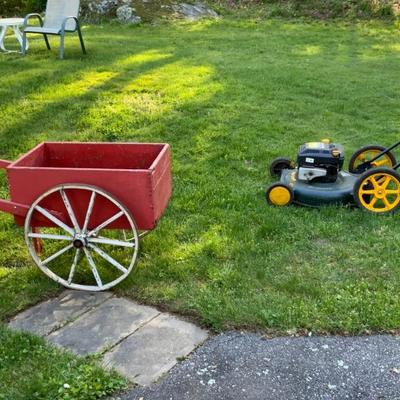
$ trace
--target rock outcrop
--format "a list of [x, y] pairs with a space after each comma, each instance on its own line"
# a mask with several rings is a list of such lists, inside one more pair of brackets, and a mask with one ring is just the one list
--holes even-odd
[[182, 18], [190, 20], [197, 20], [203, 18], [218, 18], [218, 14], [206, 4], [201, 2], [197, 2], [193, 4], [185, 3], [177, 3], [170, 0], [81, 0], [81, 13], [84, 18], [94, 21], [98, 21], [105, 18], [112, 19], [116, 19], [122, 22], [127, 23], [136, 24], [142, 21], [151, 21], [160, 17], [169, 17], [167, 16]]

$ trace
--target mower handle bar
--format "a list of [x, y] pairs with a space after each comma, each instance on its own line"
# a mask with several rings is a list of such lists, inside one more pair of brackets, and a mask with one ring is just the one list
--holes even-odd
[[[363, 163], [358, 167], [360, 167], [364, 165], [370, 165], [370, 164], [389, 152], [400, 145], [400, 141], [399, 141], [387, 148], [371, 159]], [[391, 168], [393, 168], [395, 170], [397, 170], [400, 166], [400, 162], [399, 162]]]

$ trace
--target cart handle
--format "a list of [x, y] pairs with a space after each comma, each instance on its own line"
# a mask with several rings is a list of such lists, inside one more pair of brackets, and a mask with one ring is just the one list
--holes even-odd
[[[30, 208], [30, 206], [3, 199], [0, 199], [0, 211], [8, 213], [17, 216], [25, 218]], [[0, 159], [0, 169], [4, 169], [8, 167], [13, 161], [4, 160]], [[62, 214], [57, 211], [49, 210], [52, 215], [59, 217], [57, 218], [62, 218]]]
[[27, 213], [29, 210], [29, 206], [2, 199], [0, 199], [0, 211], [15, 215], [16, 216], [25, 217]]
[[[14, 216], [21, 217], [25, 218], [30, 208], [30, 206], [3, 199], [0, 199], [0, 211], [3, 212], [14, 215]], [[49, 213], [56, 217], [62, 221], [64, 221], [64, 217], [63, 214], [57, 211], [48, 209]]]
[[12, 162], [13, 161], [4, 160], [0, 159], [0, 168], [3, 169], [4, 169], [9, 166]]

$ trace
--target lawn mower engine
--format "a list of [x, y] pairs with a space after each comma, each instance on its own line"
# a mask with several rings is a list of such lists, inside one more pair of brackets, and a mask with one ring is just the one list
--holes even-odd
[[301, 145], [298, 151], [296, 164], [287, 158], [281, 157], [274, 160], [270, 166], [270, 172], [271, 176], [279, 178], [279, 181], [272, 184], [267, 188], [266, 197], [268, 204], [282, 206], [294, 203], [307, 206], [318, 207], [322, 205], [333, 204], [347, 204], [353, 202], [353, 188], [357, 176], [342, 170], [344, 162], [344, 149], [340, 144], [332, 143], [328, 140], [323, 140], [320, 142], [311, 142]]
[[327, 183], [336, 181], [340, 170], [342, 169], [344, 161], [344, 149], [340, 144], [330, 143], [327, 139], [320, 142], [312, 142], [301, 145], [297, 155], [298, 177], [297, 179], [303, 181], [323, 182]]

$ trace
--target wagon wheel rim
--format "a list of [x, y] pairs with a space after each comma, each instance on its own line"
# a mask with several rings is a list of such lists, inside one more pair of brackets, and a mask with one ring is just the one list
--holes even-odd
[[[49, 277], [67, 288], [88, 291], [100, 291], [109, 289], [122, 281], [130, 274], [136, 262], [139, 248], [139, 237], [135, 222], [128, 209], [115, 197], [101, 189], [94, 186], [78, 184], [66, 184], [57, 186], [41, 195], [32, 205], [27, 214], [25, 222], [25, 239], [30, 254], [38, 267]], [[101, 197], [110, 202], [119, 210], [94, 227], [89, 228], [93, 210], [96, 202]], [[86, 205], [84, 221], [79, 224], [73, 204], [71, 204], [68, 193], [71, 190], [82, 190], [90, 192], [88, 205]], [[70, 220], [69, 222], [63, 221], [47, 209], [40, 205], [48, 196], [56, 194], [58, 191]], [[129, 235], [119, 239], [105, 237], [99, 234], [120, 218], [125, 218], [129, 225]], [[62, 234], [57, 235], [37, 232], [31, 222], [35, 212], [51, 222], [61, 230]], [[60, 249], [45, 258], [39, 254], [35, 245], [35, 240], [42, 240], [46, 246], [47, 242], [54, 242], [66, 243]], [[85, 260], [96, 283], [88, 285], [75, 282], [77, 271], [82, 260]], [[63, 277], [51, 269], [49, 264], [56, 261], [63, 255], [69, 256], [71, 260], [67, 276]], [[126, 250], [130, 252], [128, 262], [122, 263], [109, 254], [102, 246], [110, 246], [114, 249]], [[97, 257], [118, 275], [109, 281], [105, 281], [102, 277], [95, 259]]]

